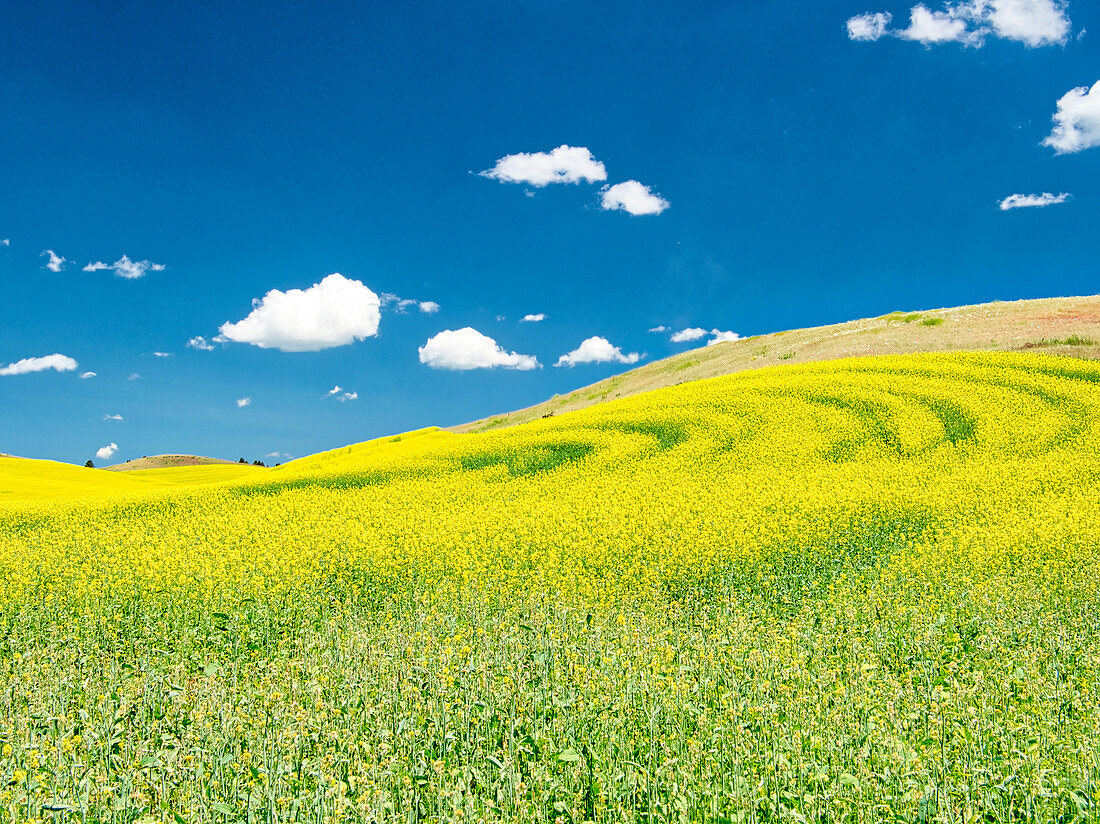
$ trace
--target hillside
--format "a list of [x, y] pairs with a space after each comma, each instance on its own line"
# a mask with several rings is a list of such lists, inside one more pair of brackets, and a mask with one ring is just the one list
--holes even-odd
[[[478, 435], [422, 430], [332, 450], [266, 470], [220, 465], [114, 472], [0, 458], [0, 619], [5, 627], [0, 740], [17, 742], [0, 756], [8, 781], [0, 819], [25, 822], [24, 810], [73, 809], [72, 821], [176, 820], [186, 824], [282, 820], [285, 809], [343, 811], [318, 821], [461, 822], [1094, 821], [1100, 727], [1100, 363], [1041, 354], [960, 352], [854, 358], [753, 370], [669, 387]], [[5, 489], [25, 494], [36, 473], [54, 485], [31, 499], [3, 499]], [[136, 794], [141, 806], [119, 816], [116, 801]]]
[[129, 471], [207, 465], [235, 464], [239, 462], [222, 459], [191, 455], [165, 454], [164, 455], [146, 456], [104, 468], [111, 471]]
[[855, 356], [960, 351], [1029, 351], [1095, 359], [1100, 358], [1100, 295], [989, 303], [915, 312], [897, 311], [878, 317], [819, 327], [777, 332], [690, 350], [637, 368], [524, 409], [497, 415], [450, 428], [456, 432], [481, 432], [587, 407], [599, 402], [689, 381], [781, 364], [796, 364]]

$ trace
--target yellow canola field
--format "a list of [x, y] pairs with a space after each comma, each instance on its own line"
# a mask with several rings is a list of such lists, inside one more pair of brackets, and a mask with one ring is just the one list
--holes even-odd
[[[428, 429], [339, 449], [236, 479], [204, 472], [172, 485], [175, 468], [76, 501], [73, 487], [43, 474], [37, 497], [0, 503], [0, 819], [107, 821], [1084, 821], [1100, 816], [1100, 365], [1070, 359], [1010, 354], [951, 354], [867, 358], [762, 370], [682, 385], [491, 433], [465, 436]], [[0, 490], [25, 486], [8, 476], [0, 463]]]

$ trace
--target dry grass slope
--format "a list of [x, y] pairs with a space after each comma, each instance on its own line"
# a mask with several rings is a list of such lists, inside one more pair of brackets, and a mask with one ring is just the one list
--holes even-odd
[[149, 456], [120, 463], [105, 468], [111, 471], [129, 471], [178, 467], [224, 464], [233, 464], [238, 463], [230, 460], [190, 455], [166, 454], [162, 455]]
[[973, 350], [996, 351], [1031, 351], [1100, 360], [1100, 295], [1001, 302], [915, 312], [896, 311], [879, 317], [819, 327], [778, 332], [695, 349], [654, 362], [524, 409], [487, 418], [450, 428], [456, 432], [483, 432], [587, 407], [593, 404], [694, 380], [782, 364], [795, 364], [856, 356]]

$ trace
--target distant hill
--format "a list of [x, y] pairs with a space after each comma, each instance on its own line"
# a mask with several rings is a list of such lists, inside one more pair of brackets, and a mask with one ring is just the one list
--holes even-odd
[[222, 459], [190, 455], [165, 454], [154, 456], [143, 457], [104, 468], [111, 471], [128, 471], [176, 467], [195, 466], [218, 464], [234, 464], [239, 462]]
[[988, 303], [961, 307], [910, 312], [897, 311], [874, 318], [812, 328], [776, 332], [689, 350], [645, 365], [525, 409], [501, 414], [450, 428], [456, 432], [481, 432], [587, 407], [595, 403], [689, 381], [780, 364], [794, 364], [856, 356], [968, 350], [1007, 351], [1032, 351], [1100, 360], [1100, 295]]

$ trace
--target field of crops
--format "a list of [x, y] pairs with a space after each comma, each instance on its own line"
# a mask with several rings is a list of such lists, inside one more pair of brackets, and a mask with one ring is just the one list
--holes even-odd
[[42, 464], [37, 487], [0, 463], [0, 819], [85, 822], [622, 821], [667, 822], [1033, 822], [1097, 820], [1100, 810], [1100, 366], [1085, 361], [1030, 355], [955, 354], [867, 358], [768, 369], [682, 385], [479, 436], [427, 430], [370, 442], [236, 477], [232, 467], [193, 468], [187, 482], [172, 482], [174, 469], [144, 478]]

